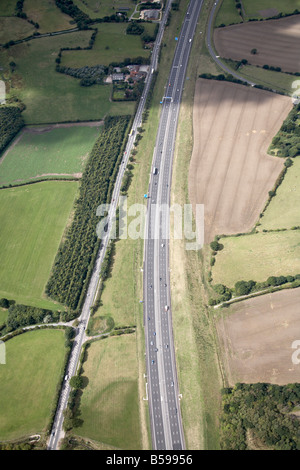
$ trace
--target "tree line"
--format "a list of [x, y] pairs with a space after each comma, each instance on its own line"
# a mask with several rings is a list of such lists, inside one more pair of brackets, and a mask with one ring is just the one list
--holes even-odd
[[0, 106], [0, 154], [4, 149], [20, 130], [24, 125], [24, 121], [19, 108], [15, 106]]
[[104, 124], [104, 128], [93, 148], [81, 180], [79, 196], [75, 204], [75, 211], [73, 221], [67, 233], [65, 241], [60, 246], [52, 269], [52, 273], [46, 287], [47, 295], [72, 309], [74, 311], [79, 308], [84, 295], [100, 244], [95, 230], [100, 219], [96, 214], [97, 207], [110, 201], [114, 183], [122, 156], [124, 138], [131, 116], [120, 116], [118, 117], [107, 117]]

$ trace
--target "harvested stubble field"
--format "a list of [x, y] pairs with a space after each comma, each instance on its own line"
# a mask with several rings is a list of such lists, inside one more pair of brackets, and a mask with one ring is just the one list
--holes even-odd
[[299, 382], [300, 376], [299, 364], [293, 364], [292, 355], [297, 351], [291, 346], [295, 340], [299, 340], [300, 322], [299, 312], [300, 288], [296, 289], [286, 290], [265, 295], [234, 304], [223, 315], [216, 323], [221, 349], [221, 356], [226, 377], [230, 386], [238, 382], [248, 383], [265, 382], [281, 385], [290, 383]]
[[[215, 46], [218, 52], [222, 57], [230, 59], [239, 60], [246, 59], [250, 64], [262, 66], [267, 65], [281, 68], [284, 72], [300, 72], [300, 59], [299, 55], [300, 39], [300, 15], [296, 15], [291, 17], [274, 20], [244, 23], [216, 29], [214, 33], [214, 38]], [[251, 49], [257, 49], [257, 54], [251, 53]]]
[[194, 144], [189, 173], [189, 196], [192, 204], [204, 204], [205, 224], [205, 243], [211, 242], [216, 234], [231, 234], [251, 231], [267, 199], [268, 193], [272, 188], [283, 166], [283, 160], [267, 155], [267, 150], [272, 139], [276, 134], [292, 106], [291, 100], [287, 97], [233, 83], [199, 79], [196, 85], [193, 114]]

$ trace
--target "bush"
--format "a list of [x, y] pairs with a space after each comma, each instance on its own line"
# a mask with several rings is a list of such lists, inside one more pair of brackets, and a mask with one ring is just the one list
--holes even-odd
[[71, 387], [77, 390], [83, 388], [84, 382], [82, 377], [78, 375], [72, 377], [71, 378], [69, 382]]
[[238, 281], [235, 285], [235, 294], [238, 296], [246, 295], [250, 293], [256, 285], [256, 282], [251, 280], [252, 281], [246, 281], [240, 280], [242, 281]]
[[222, 249], [223, 245], [219, 243], [219, 242], [215, 240], [216, 241], [211, 242], [210, 245], [211, 249], [214, 251], [218, 251]]

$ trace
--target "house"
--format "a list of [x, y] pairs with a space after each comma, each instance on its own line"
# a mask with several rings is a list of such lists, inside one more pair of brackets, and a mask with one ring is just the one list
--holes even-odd
[[115, 81], [124, 81], [124, 74], [122, 73], [116, 73], [112, 74], [112, 79], [113, 83]]
[[154, 9], [152, 10], [145, 10], [143, 15], [145, 20], [158, 20], [160, 15], [160, 14], [159, 10]]

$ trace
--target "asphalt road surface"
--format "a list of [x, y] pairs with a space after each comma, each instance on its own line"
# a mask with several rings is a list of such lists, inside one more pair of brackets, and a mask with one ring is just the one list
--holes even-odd
[[146, 342], [146, 358], [148, 395], [153, 448], [157, 450], [180, 450], [185, 448], [185, 444], [181, 417], [175, 355], [172, 328], [172, 316], [170, 286], [169, 257], [169, 222], [168, 211], [163, 209], [170, 206], [170, 192], [173, 156], [180, 103], [186, 75], [186, 70], [193, 38], [202, 5], [202, 0], [191, 0], [182, 27], [180, 35], [177, 39], [177, 44], [169, 78], [165, 90], [165, 94], [162, 100], [162, 107], [153, 160], [153, 167], [150, 182], [148, 198], [144, 261], [144, 319]]
[[106, 250], [109, 244], [112, 233], [112, 229], [118, 203], [122, 181], [135, 139], [137, 129], [142, 123], [142, 116], [146, 99], [150, 88], [152, 76], [152, 72], [157, 68], [159, 51], [172, 0], [168, 0], [159, 29], [153, 50], [151, 60], [150, 69], [133, 123], [117, 178], [115, 184], [111, 202], [106, 220], [106, 230], [103, 234], [101, 245], [96, 261], [85, 300], [79, 320], [80, 322], [76, 332], [76, 336], [73, 349], [72, 349], [56, 412], [47, 448], [49, 450], [58, 450], [60, 441], [64, 436], [63, 426], [64, 416], [64, 412], [67, 407], [70, 391], [69, 379], [76, 374], [82, 345], [86, 339], [85, 331], [90, 317], [90, 310], [94, 303], [99, 287], [101, 267], [105, 256]]

